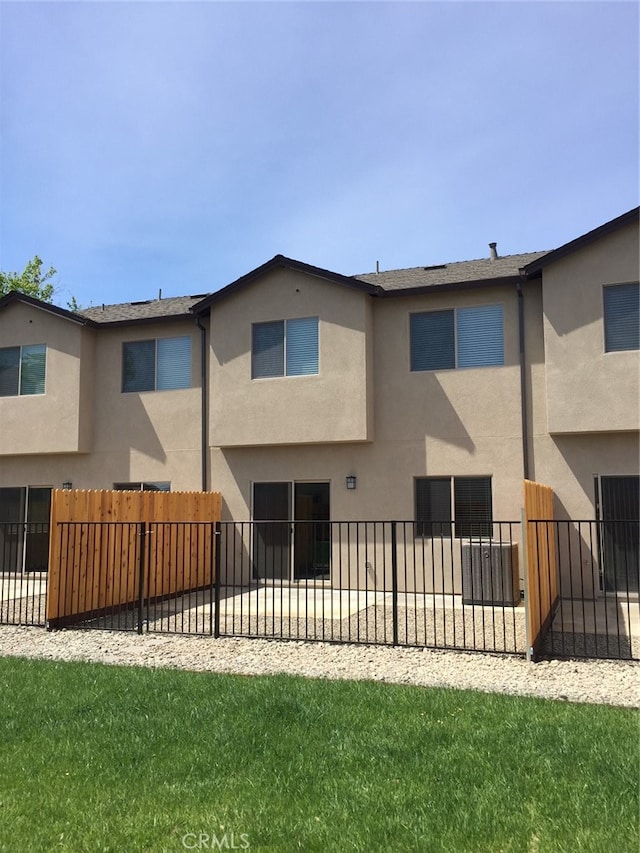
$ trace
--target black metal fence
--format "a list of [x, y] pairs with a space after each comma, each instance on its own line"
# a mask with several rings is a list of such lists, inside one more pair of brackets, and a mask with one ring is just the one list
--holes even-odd
[[23, 522], [0, 522], [0, 624], [44, 625], [46, 616], [47, 562], [49, 538], [49, 523]]
[[439, 534], [426, 537], [414, 522], [375, 521], [365, 522], [252, 522], [222, 522], [218, 582], [219, 586], [216, 631], [219, 635], [301, 639], [334, 642], [387, 644], [514, 653], [525, 653], [524, 608], [521, 604], [518, 548], [519, 522], [495, 522], [484, 536], [460, 537]]
[[57, 523], [54, 533], [48, 595], [47, 619], [49, 627], [81, 626], [88, 628], [185, 633], [213, 633], [215, 593], [215, 550], [217, 541], [215, 522], [93, 522], [67, 521]]
[[538, 577], [538, 594], [551, 612], [551, 617], [535, 651], [541, 656], [640, 659], [640, 606], [638, 600], [640, 573], [640, 520], [630, 520], [590, 520], [534, 521], [529, 523], [538, 531], [544, 531], [537, 538], [541, 565], [556, 573], [557, 596], [552, 600], [552, 585], [542, 572]]
[[[409, 522], [254, 521], [250, 522], [156, 522], [145, 524], [65, 522], [58, 525], [61, 545], [49, 579], [49, 612], [57, 616], [50, 624], [117, 630], [383, 644], [521, 654], [528, 650], [521, 522], [495, 522], [480, 535], [456, 537], [455, 526], [443, 533]], [[548, 604], [549, 620], [534, 652], [541, 656], [640, 658], [640, 623], [638, 599], [638, 522], [544, 521], [544, 537], [537, 536], [542, 570], [554, 573], [556, 596]], [[46, 624], [47, 573], [28, 570], [28, 552], [48, 541], [48, 525], [2, 523], [0, 527], [0, 624]], [[550, 595], [550, 578], [537, 574], [538, 596]]]

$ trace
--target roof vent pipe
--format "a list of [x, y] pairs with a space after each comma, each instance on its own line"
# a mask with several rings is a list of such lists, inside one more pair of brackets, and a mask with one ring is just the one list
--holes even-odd
[[491, 242], [490, 244], [489, 242], [490, 254], [490, 258], [491, 260], [495, 260], [499, 258], [497, 251], [497, 243], [495, 242]]

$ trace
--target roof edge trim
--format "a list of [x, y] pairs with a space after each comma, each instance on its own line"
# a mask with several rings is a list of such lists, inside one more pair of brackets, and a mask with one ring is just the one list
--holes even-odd
[[626, 225], [639, 222], [640, 214], [640, 206], [635, 208], [574, 239], [547, 254], [543, 257], [523, 267], [522, 271], [525, 277], [532, 277], [541, 272], [544, 267], [559, 260], [598, 239]]

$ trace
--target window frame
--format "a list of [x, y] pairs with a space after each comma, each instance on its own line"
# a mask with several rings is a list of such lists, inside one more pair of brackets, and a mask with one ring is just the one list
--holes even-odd
[[[46, 394], [47, 360], [47, 354], [48, 348], [46, 343], [39, 344], [25, 344], [6, 347], [1, 347], [0, 351], [18, 350], [18, 354], [16, 384], [16, 389], [14, 393], [2, 393], [0, 390], [0, 397], [23, 397], [42, 396]], [[43, 390], [30, 392], [23, 390], [24, 384], [25, 350], [40, 350], [40, 354], [43, 356], [41, 381]]]
[[171, 491], [171, 481], [135, 481], [133, 482], [118, 482], [113, 484], [113, 491], [146, 491], [167, 492]]
[[[504, 303], [497, 302], [477, 305], [463, 306], [456, 306], [431, 310], [409, 311], [409, 372], [414, 373], [420, 373], [450, 370], [461, 370], [498, 367], [505, 367]], [[460, 345], [461, 337], [459, 327], [459, 315], [466, 311], [478, 311], [492, 309], [500, 309], [500, 331], [501, 361], [488, 364], [460, 364]], [[413, 318], [415, 317], [447, 313], [452, 315], [453, 365], [444, 367], [414, 367], [413, 326]]]
[[[494, 517], [493, 512], [493, 475], [429, 475], [414, 478], [414, 534], [416, 538], [427, 539], [447, 538], [458, 539], [491, 538], [493, 534]], [[428, 519], [419, 517], [419, 484], [427, 481], [442, 483], [448, 481], [449, 485], [449, 519]], [[458, 521], [459, 515], [457, 511], [459, 496], [456, 491], [456, 487], [468, 486], [472, 480], [484, 485], [488, 492], [488, 505], [484, 508], [487, 516], [479, 520], [474, 520], [467, 518]], [[440, 525], [440, 530], [433, 530]]]
[[[296, 378], [320, 375], [320, 319], [318, 315], [310, 315], [308, 316], [274, 320], [253, 322], [251, 326], [251, 380], [260, 380]], [[312, 371], [290, 372], [289, 352], [287, 342], [289, 337], [287, 325], [305, 321], [315, 321], [315, 369]], [[282, 372], [261, 375], [258, 371], [255, 348], [256, 342], [256, 330], [262, 327], [281, 324], [282, 328]]]
[[606, 296], [607, 292], [611, 293], [613, 289], [636, 288], [640, 299], [640, 282], [631, 281], [627, 282], [608, 283], [602, 285], [603, 348], [605, 354], [624, 352], [637, 352], [640, 348], [640, 334], [638, 338], [637, 346], [617, 346], [613, 347], [610, 340], [612, 332], [610, 325], [613, 318], [609, 317], [609, 324], [607, 321], [607, 300]]
[[[171, 336], [122, 341], [121, 356], [121, 393], [143, 393], [161, 391], [185, 390], [193, 387], [192, 344], [192, 337], [188, 334]], [[159, 365], [159, 343], [168, 341], [183, 341], [188, 342], [188, 375], [183, 379], [188, 384], [181, 384], [174, 387], [158, 387]], [[154, 343], [153, 366], [153, 387], [137, 388], [126, 387], [125, 365], [126, 361], [126, 347]]]

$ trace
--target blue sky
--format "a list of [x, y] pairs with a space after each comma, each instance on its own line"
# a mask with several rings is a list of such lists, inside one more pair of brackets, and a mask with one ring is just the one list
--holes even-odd
[[487, 256], [490, 240], [505, 254], [554, 248], [639, 204], [639, 11], [636, 2], [343, 2], [82, 2], [2, 2], [0, 6], [0, 270], [20, 270], [35, 253], [58, 269], [56, 301], [64, 305], [72, 295], [83, 305], [176, 295], [212, 292], [280, 253], [346, 274], [423, 265]]

